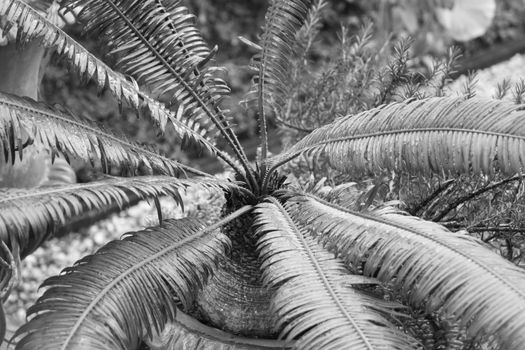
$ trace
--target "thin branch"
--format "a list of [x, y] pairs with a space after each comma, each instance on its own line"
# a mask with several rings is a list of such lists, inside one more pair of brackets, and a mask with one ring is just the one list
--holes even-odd
[[267, 124], [264, 99], [264, 66], [265, 56], [266, 52], [263, 49], [262, 55], [261, 62], [259, 70], [259, 92], [258, 101], [259, 113], [258, 111], [260, 125], [261, 151], [261, 161], [263, 162], [267, 159], [268, 151], [268, 143]]
[[455, 184], [449, 187], [442, 192], [439, 198], [434, 199], [434, 201], [430, 203], [426, 209], [419, 215], [422, 218], [426, 220], [430, 220], [432, 216], [433, 212], [435, 216], [435, 208], [439, 205], [442, 198], [446, 198], [457, 189], [457, 181]]
[[491, 235], [486, 238], [482, 238], [482, 240], [484, 243], [488, 243], [494, 239], [494, 237], [495, 239], [497, 235], [493, 234], [495, 235]]
[[278, 117], [275, 117], [275, 120], [279, 123], [291, 129], [306, 133], [310, 133], [316, 129], [308, 129], [297, 126], [287, 122], [284, 120]]
[[510, 238], [506, 238], [505, 240], [506, 244], [507, 252], [506, 256], [507, 260], [512, 261], [513, 255], [513, 244], [511, 239]]
[[504, 179], [493, 184], [489, 186], [484, 187], [468, 195], [459, 198], [445, 207], [442, 211], [438, 212], [431, 220], [437, 222], [444, 218], [451, 211], [455, 209], [460, 205], [477, 197], [489, 191], [498, 187], [517, 180], [522, 180], [524, 174], [519, 174], [509, 178]]
[[467, 231], [472, 233], [481, 232], [488, 232], [519, 233], [525, 233], [525, 227], [519, 227], [515, 228], [507, 227], [502, 227], [498, 226], [494, 227], [487, 227], [477, 226], [475, 227], [467, 228]]
[[447, 190], [450, 186], [452, 186], [456, 179], [451, 179], [442, 183], [435, 191], [422, 201], [413, 209], [408, 212], [415, 217], [417, 213], [423, 209], [429, 204], [443, 192]]

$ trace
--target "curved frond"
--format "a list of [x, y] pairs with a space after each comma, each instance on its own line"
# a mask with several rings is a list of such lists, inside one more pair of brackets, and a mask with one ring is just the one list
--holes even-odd
[[272, 198], [256, 207], [256, 223], [259, 227], [258, 249], [262, 260], [263, 280], [265, 284], [279, 287], [274, 295], [272, 306], [282, 331], [281, 336], [290, 340], [297, 339], [297, 348], [305, 350], [312, 349], [400, 349], [416, 349], [418, 344], [416, 340], [410, 338], [399, 331], [381, 314], [394, 312], [396, 305], [367, 295], [345, 285], [351, 278], [342, 262], [317, 244], [303, 229], [296, 224], [277, 200]]
[[151, 350], [178, 350], [182, 349], [189, 350], [206, 350], [210, 349], [233, 350], [259, 350], [282, 349], [289, 349], [291, 344], [283, 341], [248, 338], [233, 335], [214, 328], [209, 327], [201, 323], [180, 311], [176, 313], [176, 320], [170, 324], [163, 330], [161, 334], [156, 335], [146, 343]]
[[0, 241], [0, 345], [2, 344], [5, 338], [7, 328], [7, 324], [3, 304], [7, 299], [11, 291], [18, 283], [19, 275], [20, 262], [17, 249], [15, 249], [13, 253], [3, 241]]
[[21, 254], [26, 255], [35, 249], [49, 236], [68, 223], [70, 219], [87, 211], [95, 209], [102, 209], [115, 203], [122, 207], [129, 203], [133, 196], [137, 196], [142, 199], [151, 198], [167, 195], [173, 197], [179, 204], [181, 203], [180, 192], [191, 186], [202, 186], [209, 189], [226, 187], [228, 183], [223, 183], [219, 181], [204, 179], [189, 180], [162, 176], [148, 176], [144, 177], [124, 178], [110, 178], [96, 182], [55, 187], [44, 187], [33, 189], [0, 189], [0, 239], [12, 247], [16, 244], [20, 245]]
[[193, 123], [199, 123], [211, 138], [217, 129], [231, 146], [240, 160], [247, 160], [243, 150], [228, 124], [227, 111], [222, 110], [221, 105], [224, 98], [229, 95], [230, 89], [217, 73], [217, 68], [210, 65], [216, 53], [216, 49], [210, 51], [196, 27], [194, 18], [185, 7], [177, 3], [171, 4], [168, 11], [161, 1], [123, 0], [67, 0], [62, 3], [68, 8], [82, 8], [78, 16], [79, 21], [85, 23], [85, 30], [101, 38], [110, 50], [109, 54], [116, 59], [117, 68], [134, 77], [140, 85], [147, 86], [156, 97], [166, 98], [170, 105], [177, 109], [177, 115], [186, 117]]
[[[251, 66], [257, 72], [251, 88], [246, 97], [246, 102], [250, 104], [255, 102], [258, 107], [261, 131], [264, 143], [266, 141], [266, 119], [268, 111], [274, 112], [282, 109], [285, 103], [287, 84], [290, 79], [291, 64], [294, 44], [296, 40], [296, 34], [304, 23], [313, 0], [273, 0], [265, 16], [265, 23], [260, 42], [260, 52], [252, 59]], [[267, 147], [267, 143], [263, 144], [263, 160], [266, 156]]]
[[6, 160], [14, 161], [19, 149], [19, 157], [23, 156], [22, 142], [32, 142], [36, 140], [50, 149], [53, 154], [62, 153], [66, 155], [72, 155], [85, 161], [89, 161], [93, 164], [95, 159], [100, 160], [105, 170], [108, 171], [111, 166], [116, 166], [131, 172], [136, 172], [140, 166], [159, 174], [168, 174], [173, 176], [185, 171], [201, 175], [205, 174], [161, 155], [154, 150], [129, 141], [122, 135], [118, 135], [88, 120], [79, 118], [65, 111], [60, 111], [29, 99], [6, 94], [0, 92], [0, 157], [2, 153]]
[[17, 349], [60, 350], [72, 349], [77, 350], [136, 349], [140, 339], [161, 331], [167, 322], [175, 319], [177, 304], [189, 309], [195, 296], [194, 290], [203, 284], [214, 268], [218, 256], [223, 254], [230, 240], [217, 228], [251, 208], [246, 207], [208, 228], [198, 219], [167, 220], [162, 226], [128, 234], [123, 240], [110, 242], [96, 253], [79, 261], [72, 267], [65, 269], [60, 276], [53, 277], [45, 281], [42, 286], [48, 288], [40, 299], [28, 310], [29, 322], [17, 331], [15, 338], [23, 336], [17, 344]]
[[352, 266], [362, 267], [365, 275], [373, 276], [385, 283], [392, 283], [414, 306], [426, 308], [430, 312], [436, 312], [459, 322], [466, 328], [469, 336], [479, 339], [489, 335], [498, 341], [501, 348], [512, 350], [522, 349], [525, 339], [525, 271], [492, 252], [471, 236], [452, 233], [436, 223], [427, 222], [415, 217], [401, 215], [391, 209], [378, 210], [374, 215], [351, 211], [308, 195], [300, 195], [290, 199], [286, 205], [286, 209], [294, 219], [311, 227], [312, 233], [319, 237], [328, 247], [333, 249]]
[[48, 21], [40, 14], [21, 0], [8, 0], [0, 2], [0, 15], [5, 17], [7, 27], [14, 24], [18, 25], [18, 41], [24, 43], [34, 39], [40, 39], [44, 46], [55, 49], [59, 55], [66, 57], [68, 62], [84, 77], [93, 81], [101, 88], [107, 87], [119, 101], [124, 100], [131, 106], [138, 110], [145, 108], [159, 129], [163, 132], [169, 120], [183, 141], [189, 140], [201, 145], [211, 152], [216, 151], [215, 147], [209, 139], [203, 136], [205, 132], [195, 123], [186, 119], [180, 114], [174, 113], [139, 88], [133, 80], [128, 80], [121, 74], [114, 71], [88, 51], [59, 28]]
[[324, 153], [334, 168], [357, 176], [387, 170], [397, 170], [424, 174], [439, 173], [481, 173], [491, 174], [497, 170], [505, 174], [512, 175], [525, 169], [525, 112], [521, 106], [505, 101], [486, 99], [467, 99], [452, 97], [440, 97], [386, 105], [356, 115], [346, 116], [316, 130], [297, 143], [287, 152], [273, 160], [274, 164], [281, 164], [304, 152]]

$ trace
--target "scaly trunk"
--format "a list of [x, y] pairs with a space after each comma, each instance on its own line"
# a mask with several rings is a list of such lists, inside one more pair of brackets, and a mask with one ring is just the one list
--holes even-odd
[[[195, 307], [190, 313], [199, 320], [211, 326], [233, 334], [242, 336], [272, 339], [277, 335], [279, 330], [275, 328], [275, 323], [270, 312], [270, 305], [272, 292], [262, 285], [260, 266], [256, 250], [256, 244], [252, 230], [253, 216], [245, 215], [229, 223], [222, 228], [224, 233], [231, 239], [232, 247], [230, 256], [222, 258], [219, 262], [217, 270], [202, 291], [198, 294]], [[233, 212], [241, 203], [237, 203], [227, 196], [228, 200], [223, 209], [223, 215]]]

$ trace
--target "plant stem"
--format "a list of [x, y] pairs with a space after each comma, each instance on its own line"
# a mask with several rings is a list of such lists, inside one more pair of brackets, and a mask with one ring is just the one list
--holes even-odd
[[315, 130], [316, 129], [308, 129], [297, 126], [287, 122], [284, 120], [280, 118], [276, 117], [275, 120], [279, 123], [291, 129], [301, 132], [305, 133], [309, 133]]
[[444, 182], [431, 194], [421, 202], [413, 209], [409, 211], [410, 214], [414, 216], [429, 204], [444, 191], [448, 189], [456, 180], [457, 179], [451, 179]]
[[267, 125], [266, 114], [264, 108], [264, 98], [263, 94], [264, 84], [264, 74], [263, 63], [261, 63], [260, 71], [261, 71], [259, 78], [259, 94], [258, 98], [259, 114], [258, 112], [260, 125], [261, 151], [261, 164], [264, 164], [264, 160], [268, 159], [267, 158], [268, 152], [268, 144]]
[[482, 188], [481, 189], [470, 194], [459, 198], [445, 207], [444, 209], [437, 213], [431, 220], [437, 222], [441, 220], [449, 213], [460, 205], [477, 197], [489, 191], [498, 187], [506, 184], [510, 182], [520, 180], [523, 178], [523, 174], [519, 174], [509, 178], [504, 179], [493, 184]]
[[518, 233], [525, 233], [525, 227], [510, 228], [508, 227], [482, 227], [476, 226], [478, 227], [467, 228], [468, 233], [469, 232], [485, 232], [489, 231], [494, 232], [499, 232]]

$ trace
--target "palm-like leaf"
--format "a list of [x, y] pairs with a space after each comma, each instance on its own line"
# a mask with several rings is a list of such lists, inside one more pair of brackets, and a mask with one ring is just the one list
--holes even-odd
[[261, 50], [253, 59], [251, 65], [257, 72], [253, 85], [246, 98], [248, 104], [255, 102], [259, 109], [259, 116], [263, 141], [266, 137], [266, 117], [268, 111], [279, 112], [284, 105], [287, 94], [287, 84], [290, 79], [291, 64], [294, 44], [296, 40], [296, 34], [304, 23], [313, 0], [274, 0], [271, 4], [267, 12], [260, 44]]
[[156, 96], [166, 96], [169, 102], [177, 108], [177, 114], [205, 126], [206, 131], [210, 136], [215, 126], [232, 146], [239, 159], [246, 159], [244, 152], [229, 127], [226, 114], [221, 108], [221, 103], [225, 96], [229, 94], [229, 89], [224, 81], [217, 76], [215, 69], [208, 64], [216, 52], [208, 49], [199, 32], [195, 28], [194, 17], [190, 15], [185, 7], [175, 4], [170, 5], [171, 13], [159, 0], [136, 0], [132, 1], [114, 0], [66, 0], [63, 4], [70, 8], [83, 8], [78, 17], [81, 21], [86, 23], [86, 30], [105, 38], [105, 42], [111, 53], [116, 59], [118, 68], [134, 77], [139, 84], [147, 86]]
[[165, 328], [161, 334], [154, 336], [154, 340], [147, 341], [147, 344], [151, 350], [177, 350], [181, 349], [190, 350], [205, 350], [210, 349], [233, 350], [257, 350], [282, 349], [288, 349], [291, 343], [282, 341], [261, 339], [245, 338], [233, 335], [205, 325], [180, 311], [177, 311], [176, 320]]
[[140, 167], [144, 167], [156, 173], [174, 175], [187, 171], [194, 174], [205, 175], [205, 174], [161, 155], [152, 149], [139, 145], [128, 140], [123, 136], [107, 130], [88, 120], [79, 118], [65, 111], [60, 111], [29, 99], [6, 94], [0, 93], [0, 154], [4, 154], [6, 160], [15, 161], [17, 150], [22, 150], [19, 155], [22, 156], [24, 150], [21, 143], [36, 140], [52, 150], [53, 154], [60, 153], [74, 156], [86, 161], [100, 160], [107, 171], [112, 165], [125, 169], [133, 173]]
[[204, 283], [212, 269], [218, 256], [223, 253], [230, 240], [217, 229], [223, 224], [247, 211], [250, 207], [245, 207], [212, 226], [207, 227], [197, 219], [168, 220], [160, 227], [130, 234], [124, 240], [111, 242], [102, 248], [94, 255], [84, 258], [72, 267], [65, 270], [62, 275], [48, 279], [42, 286], [50, 287], [29, 311], [30, 322], [21, 327], [15, 336], [25, 335], [17, 344], [17, 349], [62, 350], [71, 349], [80, 350], [135, 349], [141, 337], [145, 337], [161, 330], [168, 321], [175, 319], [177, 303], [189, 309], [195, 295], [193, 290]]
[[121, 207], [125, 206], [134, 195], [140, 198], [154, 198], [165, 195], [171, 196], [181, 204], [180, 191], [191, 186], [200, 186], [211, 189], [218, 189], [228, 185], [212, 179], [186, 180], [162, 176], [147, 176], [145, 177], [123, 178], [112, 178], [85, 184], [76, 184], [60, 187], [45, 187], [27, 190], [9, 189], [0, 190], [0, 239], [12, 246], [18, 243], [22, 255], [26, 255], [38, 247], [44, 239], [67, 223], [72, 218], [92, 209], [102, 209], [115, 203]]
[[19, 261], [17, 258], [17, 253], [13, 254], [11, 250], [3, 241], [0, 241], [0, 317], [0, 339], [5, 339], [7, 324], [3, 304], [9, 295], [12, 289], [18, 281], [19, 275]]
[[304, 152], [318, 153], [324, 151], [332, 166], [349, 174], [360, 175], [380, 172], [386, 170], [400, 170], [415, 173], [429, 174], [482, 172], [490, 174], [497, 170], [510, 175], [525, 169], [525, 158], [521, 155], [525, 154], [525, 112], [523, 108], [510, 102], [486, 99], [467, 99], [451, 97], [442, 97], [391, 104], [355, 115], [344, 117], [318, 129], [300, 141], [287, 152], [273, 159], [275, 164], [280, 164]]
[[360, 266], [364, 262], [363, 270], [366, 275], [374, 276], [384, 282], [390, 282], [406, 296], [413, 305], [426, 308], [429, 312], [438, 312], [457, 320], [466, 327], [469, 336], [476, 338], [490, 335], [496, 339], [502, 348], [512, 350], [522, 349], [525, 339], [525, 271], [485, 248], [481, 242], [467, 235], [455, 234], [437, 224], [384, 209], [372, 215], [352, 211], [310, 196], [300, 195], [287, 202], [286, 209], [294, 219], [305, 225], [329, 247], [333, 249], [352, 266]]
[[281, 336], [291, 340], [298, 337], [297, 348], [306, 350], [313, 349], [340, 349], [344, 347], [350, 349], [417, 349], [417, 342], [398, 331], [378, 310], [388, 313], [393, 311], [395, 305], [366, 295], [344, 285], [344, 281], [351, 281], [351, 277], [341, 261], [323, 249], [296, 224], [276, 199], [272, 198], [266, 203], [259, 204], [256, 210], [256, 225], [260, 225], [258, 247], [262, 261], [264, 281], [267, 285], [279, 286], [273, 298], [273, 308], [280, 327], [284, 327]]
[[20, 0], [5, 0], [0, 3], [0, 15], [5, 17], [7, 25], [18, 24], [19, 41], [23, 43], [35, 39], [40, 39], [43, 45], [50, 48], [56, 49], [58, 54], [67, 58], [70, 63], [78, 70], [81, 75], [93, 81], [101, 88], [107, 87], [117, 97], [119, 101], [123, 100], [136, 109], [140, 109], [142, 105], [147, 109], [158, 127], [163, 131], [169, 121], [183, 140], [188, 139], [201, 145], [210, 151], [214, 151], [214, 146], [209, 140], [201, 135], [205, 132], [195, 123], [183, 118], [181, 114], [174, 113], [140, 89], [133, 81], [129, 81], [122, 75], [114, 71], [57, 27], [48, 21], [30, 6]]

